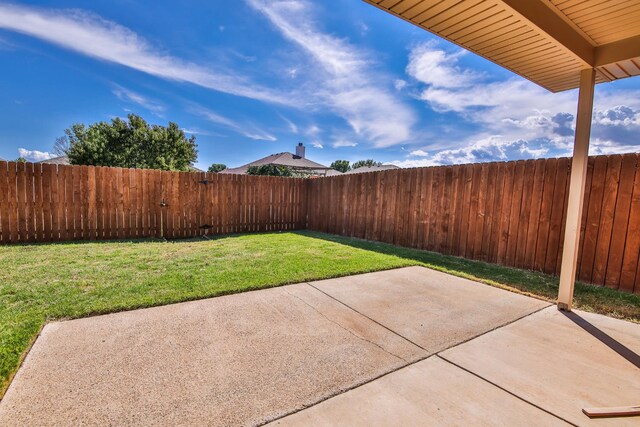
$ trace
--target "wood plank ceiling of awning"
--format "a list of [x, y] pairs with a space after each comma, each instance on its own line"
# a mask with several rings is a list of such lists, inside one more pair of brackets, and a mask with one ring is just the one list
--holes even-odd
[[553, 92], [578, 88], [581, 70], [594, 67], [597, 72], [596, 79], [598, 83], [640, 75], [640, 0], [363, 0], [454, 43], [522, 76]]

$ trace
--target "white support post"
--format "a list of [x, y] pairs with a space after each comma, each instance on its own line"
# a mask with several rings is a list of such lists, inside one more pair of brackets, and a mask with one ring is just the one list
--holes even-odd
[[562, 259], [558, 300], [558, 309], [571, 312], [576, 274], [577, 261], [585, 186], [592, 115], [595, 78], [595, 70], [591, 68], [581, 71], [573, 157], [570, 182]]

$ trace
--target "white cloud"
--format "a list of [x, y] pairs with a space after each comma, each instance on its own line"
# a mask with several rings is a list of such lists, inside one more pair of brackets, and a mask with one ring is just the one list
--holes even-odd
[[440, 164], [429, 158], [422, 159], [416, 159], [398, 160], [392, 161], [389, 163], [402, 168], [411, 168], [424, 167], [439, 166]]
[[637, 152], [640, 147], [637, 145], [629, 145], [621, 144], [615, 141], [607, 140], [596, 139], [591, 141], [589, 151], [589, 155], [601, 155], [620, 154], [632, 152]]
[[296, 124], [291, 121], [291, 120], [280, 114], [280, 116], [282, 119], [282, 120], [286, 122], [291, 132], [295, 134], [298, 134], [299, 130]]
[[19, 156], [24, 158], [29, 161], [33, 162], [37, 162], [50, 159], [56, 156], [48, 152], [44, 152], [36, 150], [30, 150], [23, 148], [18, 149]]
[[120, 86], [116, 85], [113, 91], [114, 95], [120, 99], [127, 102], [132, 102], [139, 105], [152, 112], [158, 115], [162, 115], [166, 109], [162, 104], [156, 101], [148, 99], [148, 98], [138, 93], [132, 91]]
[[401, 91], [402, 90], [407, 86], [407, 82], [405, 80], [399, 79], [395, 79], [394, 82], [394, 86], [397, 91]]
[[251, 139], [258, 140], [272, 141], [276, 141], [277, 139], [275, 136], [256, 129], [255, 131], [247, 130], [241, 132], [243, 135]]
[[2, 50], [9, 51], [13, 50], [17, 47], [1, 37], [0, 38], [0, 51]]
[[465, 113], [469, 118], [486, 123], [507, 118], [523, 119], [536, 111], [548, 111], [553, 113], [571, 111], [575, 111], [577, 98], [575, 91], [553, 94], [521, 78], [512, 78], [504, 81], [480, 83], [467, 87], [451, 88], [432, 86], [425, 88], [420, 95], [420, 99], [427, 101], [436, 111], [453, 111], [459, 113]]
[[[450, 54], [439, 48], [433, 43], [424, 43], [413, 48], [410, 54], [407, 72], [421, 87], [417, 97], [427, 102], [437, 112], [456, 112], [470, 122], [481, 125], [502, 135], [507, 134], [515, 138], [530, 138], [546, 136], [561, 128], [569, 128], [566, 119], [570, 115], [572, 121], [577, 107], [577, 91], [573, 90], [554, 94], [522, 78], [515, 77], [504, 80], [490, 81], [488, 77], [458, 66], [459, 53]], [[635, 90], [614, 92], [606, 91], [596, 93], [594, 124], [630, 125], [640, 123], [640, 112], [633, 109], [640, 109], [640, 91]]]
[[186, 134], [193, 135], [212, 136], [221, 137], [225, 137], [228, 135], [225, 135], [218, 133], [207, 131], [202, 130], [197, 128], [184, 128], [180, 129]]
[[275, 141], [278, 139], [273, 135], [268, 133], [258, 128], [251, 124], [242, 124], [205, 108], [198, 106], [194, 106], [191, 111], [202, 117], [208, 121], [222, 126], [232, 130], [248, 138], [258, 140]]
[[256, 61], [257, 57], [254, 55], [247, 55], [233, 49], [227, 49], [226, 52], [227, 52], [243, 61], [248, 63], [252, 63]]
[[321, 143], [317, 141], [314, 141], [311, 143], [314, 148], [322, 149], [324, 148], [322, 143]]
[[363, 36], [367, 34], [370, 30], [370, 28], [366, 23], [362, 22], [361, 21], [358, 25], [358, 26], [360, 30], [360, 34]]
[[315, 136], [316, 135], [320, 132], [320, 128], [316, 125], [312, 125], [306, 130], [306, 134], [311, 136]]
[[[576, 91], [553, 94], [528, 81], [518, 77], [510, 78], [506, 80], [490, 81], [487, 76], [462, 67], [457, 64], [463, 52], [448, 53], [438, 47], [433, 43], [424, 43], [412, 48], [406, 73], [415, 80], [420, 88], [417, 97], [425, 101], [437, 112], [454, 112], [459, 114], [469, 122], [479, 124], [494, 133], [515, 139], [540, 136], [540, 121], [550, 121], [555, 114], [575, 111], [577, 99]], [[523, 135], [523, 129], [531, 132]]]
[[591, 134], [593, 140], [605, 141], [616, 144], [620, 147], [634, 147], [633, 151], [640, 151], [640, 107], [633, 107], [629, 105], [639, 101], [630, 94], [629, 100], [625, 100], [626, 105], [618, 105], [613, 107], [601, 109], [597, 109], [594, 114]]
[[462, 164], [495, 161], [504, 161], [516, 158], [521, 159], [542, 157], [548, 153], [549, 149], [546, 145], [546, 141], [509, 140], [499, 135], [492, 135], [481, 139], [468, 141], [466, 145], [462, 148], [443, 150], [437, 151], [431, 154], [422, 150], [417, 150], [411, 153], [410, 156], [417, 156], [422, 158], [418, 159], [397, 160], [390, 163], [402, 167], [408, 167], [429, 166], [451, 164]]
[[163, 79], [189, 83], [217, 91], [268, 102], [290, 105], [295, 97], [287, 96], [259, 86], [236, 74], [208, 66], [199, 65], [165, 53], [153, 46], [146, 40], [128, 28], [90, 13], [78, 10], [57, 10], [7, 4], [0, 4], [0, 28], [28, 35], [93, 58], [122, 65]]
[[607, 126], [640, 126], [640, 110], [636, 111], [632, 107], [619, 105], [612, 108], [598, 111], [595, 112], [593, 122], [595, 124]]
[[345, 139], [336, 139], [332, 144], [333, 149], [334, 148], [347, 147], [356, 147], [358, 144], [355, 142]]
[[[409, 56], [409, 64], [406, 70], [418, 90], [416, 97], [428, 103], [433, 110], [440, 113], [454, 113], [460, 116], [467, 128], [475, 129], [476, 136], [459, 142], [452, 141], [452, 149], [437, 152], [425, 160], [436, 164], [472, 161], [499, 160], [536, 157], [547, 155], [571, 154], [575, 124], [574, 117], [577, 106], [577, 90], [553, 94], [522, 78], [515, 77], [504, 80], [493, 80], [487, 75], [477, 73], [459, 66], [460, 52], [448, 53], [433, 43], [424, 43], [413, 48]], [[592, 134], [593, 153], [638, 151], [640, 144], [638, 133], [640, 129], [640, 90], [613, 91], [599, 87], [596, 93]]]
[[302, 0], [278, 0], [274, 1], [256, 0], [246, 0], [250, 5], [265, 16], [283, 36], [301, 48], [319, 66], [313, 67], [319, 74], [319, 86], [317, 94], [325, 103], [344, 118], [359, 137], [372, 142], [375, 147], [386, 147], [401, 143], [411, 137], [411, 128], [416, 120], [414, 112], [394, 95], [387, 87], [391, 81], [390, 77], [373, 71], [375, 64], [365, 52], [359, 50], [345, 40], [322, 32], [316, 27], [309, 2]]
[[470, 70], [463, 70], [456, 65], [458, 58], [467, 53], [463, 50], [459, 50], [454, 53], [448, 53], [441, 49], [437, 49], [435, 43], [431, 42], [426, 42], [416, 46], [411, 50], [409, 58], [409, 63], [407, 67], [407, 73], [417, 80], [431, 86], [443, 88], [454, 88], [469, 87], [480, 79], [480, 75], [474, 71]]
[[429, 153], [423, 150], [414, 150], [409, 153], [409, 156], [424, 157], [429, 156]]

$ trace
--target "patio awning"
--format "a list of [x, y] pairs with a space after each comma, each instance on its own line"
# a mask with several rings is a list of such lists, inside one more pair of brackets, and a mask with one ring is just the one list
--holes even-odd
[[363, 0], [477, 54], [553, 92], [579, 88], [579, 94], [570, 187], [568, 197], [558, 303], [560, 309], [570, 311], [572, 307], [586, 176], [595, 84], [640, 75], [640, 0]]
[[605, 82], [640, 75], [640, 1], [635, 0], [363, 0], [481, 56], [553, 92], [558, 92], [579, 87], [580, 71], [586, 68], [596, 68], [596, 83]]

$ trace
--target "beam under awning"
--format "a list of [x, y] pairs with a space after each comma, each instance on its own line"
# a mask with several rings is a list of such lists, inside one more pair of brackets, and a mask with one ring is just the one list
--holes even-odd
[[604, 45], [596, 47], [593, 66], [595, 67], [599, 67], [629, 60], [636, 62], [637, 60], [637, 66], [640, 66], [640, 35], [636, 36], [614, 42]]
[[584, 66], [590, 67], [594, 65], [594, 45], [587, 40], [577, 29], [556, 13], [546, 4], [540, 1], [520, 0], [503, 0], [504, 4], [510, 7], [513, 12], [517, 14], [551, 39], [556, 41], [565, 49], [581, 60]]

